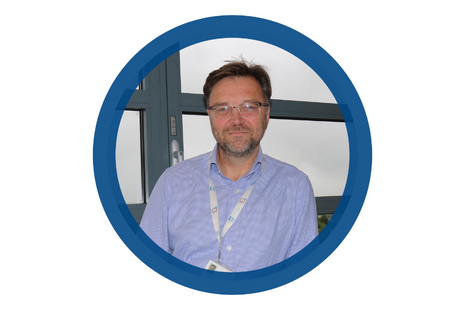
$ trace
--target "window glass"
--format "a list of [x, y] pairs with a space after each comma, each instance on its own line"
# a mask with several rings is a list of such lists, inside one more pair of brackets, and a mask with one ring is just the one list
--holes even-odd
[[208, 116], [190, 115], [183, 114], [183, 141], [184, 145], [183, 149], [184, 159], [188, 159], [204, 153], [211, 152], [214, 147], [216, 143], [212, 133]]
[[249, 39], [227, 38], [202, 42], [188, 47], [180, 51], [181, 71], [181, 88], [184, 93], [202, 94], [203, 85], [208, 74], [214, 70], [225, 64], [226, 60], [238, 59], [241, 55], [247, 60], [266, 66], [272, 82], [273, 94], [271, 99], [280, 99], [317, 102], [336, 103], [335, 99], [326, 85], [312, 69], [299, 59], [286, 51], [266, 43]]
[[[305, 121], [270, 119], [270, 123], [261, 144], [263, 152], [270, 156], [295, 166], [308, 175], [312, 183], [316, 196], [341, 196], [344, 190], [347, 177], [349, 162], [349, 147], [347, 133], [344, 123], [330, 122]], [[186, 159], [211, 151], [216, 143], [212, 134], [208, 116], [183, 115], [184, 153]]]
[[119, 127], [116, 146], [116, 164], [119, 183], [125, 200], [127, 204], [143, 203], [142, 178], [141, 149], [141, 136], [140, 111], [131, 111], [125, 110]]
[[146, 90], [146, 79], [143, 79], [138, 85], [136, 88], [136, 90]]

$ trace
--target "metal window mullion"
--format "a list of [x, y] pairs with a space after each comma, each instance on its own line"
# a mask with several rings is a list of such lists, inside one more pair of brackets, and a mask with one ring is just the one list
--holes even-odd
[[180, 55], [178, 51], [166, 59], [166, 79], [167, 87], [166, 91], [167, 93], [168, 115], [169, 120], [174, 122], [170, 122], [169, 139], [170, 146], [172, 140], [176, 140], [179, 144], [181, 152], [184, 148], [183, 143], [182, 109], [180, 107], [181, 82], [180, 59]]
[[156, 68], [149, 73], [150, 79], [146, 86], [151, 95], [149, 100], [150, 108], [146, 110], [145, 123], [145, 128], [147, 135], [146, 143], [147, 173], [147, 195], [150, 195], [151, 191], [155, 185], [157, 180], [163, 172], [169, 165], [168, 147], [169, 143], [168, 138], [167, 104], [166, 83], [165, 75], [166, 69], [166, 60], [159, 64]]
[[[324, 121], [343, 122], [344, 120], [339, 105], [336, 104], [313, 102], [279, 100], [272, 99], [271, 118], [294, 119], [303, 120]], [[179, 98], [179, 106], [182, 112], [197, 114], [206, 115], [206, 109], [203, 95], [199, 94], [180, 93]]]

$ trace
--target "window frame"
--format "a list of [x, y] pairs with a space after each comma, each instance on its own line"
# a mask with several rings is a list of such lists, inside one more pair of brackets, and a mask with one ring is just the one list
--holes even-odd
[[[207, 115], [204, 97], [200, 94], [181, 93], [181, 72], [180, 53], [176, 52], [167, 58], [151, 71], [144, 79], [139, 90], [135, 90], [124, 110], [139, 110], [142, 115], [142, 128], [143, 144], [142, 156], [144, 160], [142, 164], [143, 168], [145, 201], [147, 202], [152, 190], [161, 174], [170, 166], [170, 148], [172, 140], [177, 139], [181, 151], [183, 151], [183, 131], [182, 114]], [[344, 122], [344, 118], [338, 104], [317, 102], [272, 99], [270, 118], [298, 120]], [[342, 196], [318, 196], [316, 200], [318, 215], [334, 213]], [[139, 224], [147, 203], [139, 204], [128, 204], [128, 208], [138, 224]], [[171, 124], [170, 118], [175, 117], [175, 122]], [[176, 130], [172, 132], [172, 125], [174, 125]]]

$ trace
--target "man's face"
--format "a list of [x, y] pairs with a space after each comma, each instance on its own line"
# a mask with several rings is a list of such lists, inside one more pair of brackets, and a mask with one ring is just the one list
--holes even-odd
[[[218, 119], [211, 110], [207, 110], [209, 115], [213, 134], [220, 148], [225, 154], [236, 157], [243, 157], [254, 151], [259, 144], [269, 123], [269, 107], [261, 106], [259, 115], [255, 117], [243, 117], [236, 107], [233, 111], [233, 115], [222, 119]], [[220, 104], [224, 104], [232, 106], [237, 106], [247, 102], [256, 102], [265, 103], [259, 83], [254, 78], [248, 77], [238, 77], [236, 78], [226, 78], [217, 83], [212, 89], [209, 100], [209, 106], [212, 107]]]

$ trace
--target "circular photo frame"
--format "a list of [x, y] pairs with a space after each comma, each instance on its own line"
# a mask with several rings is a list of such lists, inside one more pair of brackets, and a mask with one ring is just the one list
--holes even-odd
[[[113, 83], [103, 103], [98, 119], [95, 132], [93, 154], [95, 179], [100, 198], [105, 211], [116, 232], [127, 246], [142, 262], [161, 275], [181, 285], [201, 291], [220, 294], [246, 294], [264, 291], [284, 285], [304, 275], [320, 264], [335, 250], [348, 234], [360, 212], [367, 193], [371, 173], [372, 155], [371, 138], [368, 121], [361, 101], [352, 83], [340, 66], [327, 52], [309, 38], [290, 28], [275, 22], [254, 17], [240, 16], [218, 16], [198, 20], [184, 24], [165, 33], [152, 41], [136, 54], [122, 70]], [[271, 44], [287, 51], [304, 62], [317, 73], [330, 89], [342, 112], [348, 133], [350, 158], [348, 176], [343, 195], [333, 216], [325, 228], [310, 244], [297, 254], [282, 262], [266, 268], [247, 272], [227, 273], [205, 270], [183, 262], [161, 249], [141, 230], [131, 214], [123, 198], [117, 177], [115, 153], [118, 128], [125, 108], [136, 87], [149, 72], [170, 55], [196, 43], [221, 38], [240, 38], [256, 40]]]

